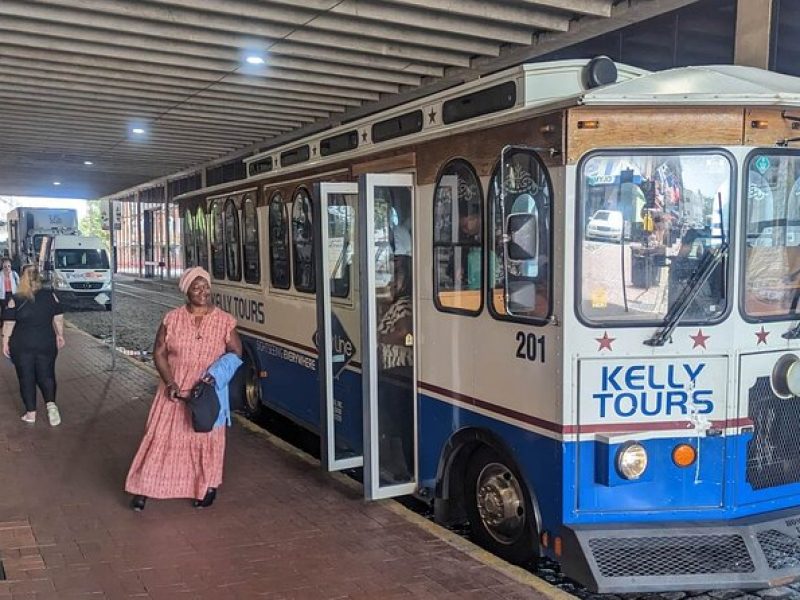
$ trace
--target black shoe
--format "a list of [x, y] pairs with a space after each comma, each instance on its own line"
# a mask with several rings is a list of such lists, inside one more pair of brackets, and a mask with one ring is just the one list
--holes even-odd
[[216, 495], [216, 488], [208, 488], [206, 494], [202, 500], [195, 500], [192, 505], [197, 508], [201, 508], [210, 507], [213, 503], [215, 499]]
[[135, 511], [143, 511], [146, 503], [147, 497], [143, 495], [135, 495], [132, 499], [130, 504], [131, 508]]

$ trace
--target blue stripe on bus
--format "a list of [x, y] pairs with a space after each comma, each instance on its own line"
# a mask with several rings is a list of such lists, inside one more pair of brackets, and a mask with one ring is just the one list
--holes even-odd
[[[491, 431], [505, 443], [519, 466], [523, 477], [536, 494], [543, 528], [556, 532], [561, 524], [622, 523], [662, 521], [732, 519], [794, 506], [800, 490], [800, 482], [754, 492], [744, 479], [747, 446], [752, 434], [707, 437], [679, 436], [641, 440], [648, 452], [649, 467], [640, 481], [626, 482], [617, 475], [613, 463], [619, 444], [607, 445], [596, 441], [565, 442], [419, 392], [419, 478], [421, 487], [434, 488], [441, 454], [451, 436], [460, 429], [475, 428]], [[244, 335], [243, 339], [268, 377], [262, 381], [265, 401], [281, 412], [288, 414], [312, 431], [319, 431], [319, 394], [315, 357]], [[341, 401], [341, 426], [337, 428], [350, 444], [360, 448], [363, 433], [361, 414], [361, 374], [345, 369], [336, 383], [336, 399]], [[696, 465], [680, 469], [672, 463], [671, 450], [679, 443], [688, 443], [700, 448], [698, 472]]]

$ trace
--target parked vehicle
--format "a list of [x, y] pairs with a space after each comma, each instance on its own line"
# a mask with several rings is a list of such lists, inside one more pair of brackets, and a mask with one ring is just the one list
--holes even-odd
[[589, 220], [586, 229], [586, 238], [620, 241], [622, 240], [624, 222], [622, 212], [613, 210], [597, 210]]
[[105, 244], [100, 238], [71, 235], [46, 236], [41, 248], [40, 261], [45, 277], [51, 282], [52, 288], [59, 300], [71, 305], [90, 305], [99, 304], [107, 310], [111, 310], [111, 273], [108, 254]]
[[24, 264], [36, 263], [40, 253], [42, 241], [46, 236], [79, 234], [77, 213], [76, 209], [59, 208], [19, 207], [10, 211], [7, 216], [8, 237], [7, 241], [9, 254], [14, 268], [19, 271]]
[[[610, 593], [767, 587], [800, 578], [800, 453], [796, 439], [800, 414], [800, 226], [800, 150], [774, 143], [791, 132], [800, 97], [800, 79], [746, 66], [687, 67], [654, 73], [604, 63], [621, 81], [587, 90], [589, 61], [524, 64], [247, 157], [249, 179], [186, 193], [176, 199], [188, 224], [186, 265], [210, 266], [215, 304], [236, 316], [244, 348], [245, 398], [253, 413], [266, 406], [321, 434], [321, 462], [328, 471], [363, 467], [364, 495], [368, 500], [410, 493], [431, 504], [437, 522], [470, 525], [473, 539], [508, 560], [524, 564], [542, 554], [560, 563], [563, 573], [594, 590]], [[609, 240], [625, 237], [625, 244], [596, 243], [600, 231]]]

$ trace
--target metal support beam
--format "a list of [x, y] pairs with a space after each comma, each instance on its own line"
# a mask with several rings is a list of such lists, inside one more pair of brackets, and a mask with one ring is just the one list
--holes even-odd
[[169, 191], [168, 183], [165, 181], [163, 185], [164, 205], [164, 227], [165, 231], [164, 244], [166, 256], [161, 258], [165, 260], [167, 277], [171, 277], [171, 256], [170, 233], [171, 215]]

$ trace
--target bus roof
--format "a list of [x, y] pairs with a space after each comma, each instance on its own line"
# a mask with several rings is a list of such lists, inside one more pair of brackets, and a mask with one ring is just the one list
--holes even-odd
[[587, 105], [651, 105], [655, 104], [708, 105], [782, 106], [793, 107], [800, 106], [800, 78], [785, 75], [752, 67], [728, 65], [711, 65], [684, 67], [649, 73], [610, 85], [587, 91], [580, 97], [580, 103]]
[[[335, 162], [344, 156], [355, 157], [401, 146], [411, 140], [428, 140], [487, 124], [499, 124], [521, 118], [521, 113], [540, 112], [575, 106], [630, 106], [675, 105], [687, 106], [718, 105], [800, 107], [800, 79], [752, 67], [724, 65], [685, 67], [653, 72], [616, 62], [617, 82], [593, 88], [587, 86], [586, 70], [591, 61], [580, 59], [526, 64], [482, 77], [402, 105], [396, 106], [245, 158], [248, 174], [247, 181], [229, 182], [180, 195], [175, 200], [226, 192], [234, 185], [252, 185], [269, 174], [298, 172], [311, 166]], [[399, 131], [405, 124], [411, 124], [408, 132], [373, 140], [377, 127], [384, 125]], [[447, 105], [456, 105], [456, 113], [448, 122]], [[482, 105], [488, 108], [471, 113], [468, 107]], [[459, 102], [466, 109], [459, 114]]]

